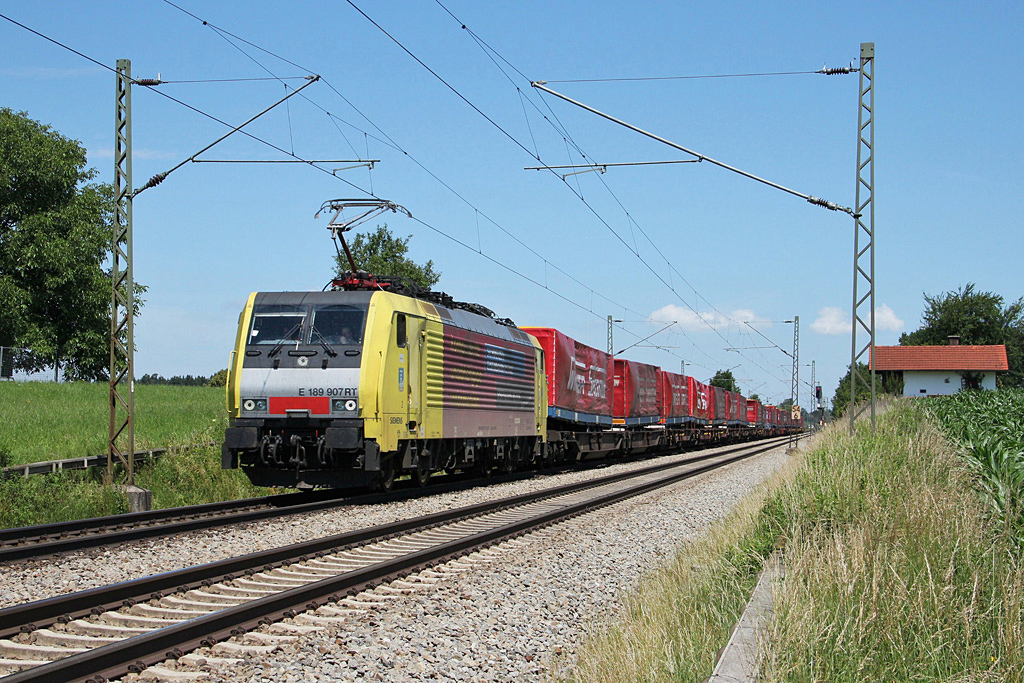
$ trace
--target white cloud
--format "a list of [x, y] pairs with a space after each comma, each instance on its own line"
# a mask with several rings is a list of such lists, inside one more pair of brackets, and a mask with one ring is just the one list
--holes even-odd
[[905, 324], [888, 305], [883, 304], [876, 310], [875, 317], [876, 327], [882, 331], [901, 332], [905, 329]]
[[655, 311], [650, 315], [653, 320], [667, 322], [675, 321], [686, 332], [703, 331], [709, 328], [719, 329], [731, 327], [745, 328], [744, 322], [756, 322], [765, 323], [769, 321], [748, 309], [738, 309], [727, 314], [723, 314], [716, 311], [696, 312], [690, 309], [675, 305], [669, 304]]
[[817, 319], [811, 325], [812, 330], [820, 334], [831, 335], [835, 335], [850, 334], [852, 329], [850, 318], [845, 311], [837, 307], [826, 307], [819, 310]]
[[[811, 326], [812, 330], [820, 334], [829, 335], [839, 335], [850, 334], [852, 330], [851, 319], [847, 311], [838, 307], [824, 307], [818, 311], [818, 316]], [[904, 321], [898, 317], [892, 309], [886, 304], [882, 304], [875, 310], [875, 321], [876, 329], [882, 331], [901, 332], [904, 328]]]

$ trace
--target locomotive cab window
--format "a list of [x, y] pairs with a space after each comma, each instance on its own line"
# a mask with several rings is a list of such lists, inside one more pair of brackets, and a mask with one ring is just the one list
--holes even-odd
[[253, 312], [252, 325], [247, 344], [277, 344], [300, 343], [302, 330], [306, 315], [306, 307], [293, 305], [264, 305], [255, 307]]
[[322, 341], [330, 345], [346, 345], [361, 344], [363, 335], [365, 318], [363, 309], [352, 305], [333, 304], [315, 307], [313, 311], [308, 343], [313, 344], [318, 344]]
[[400, 313], [396, 315], [396, 343], [398, 347], [403, 348], [407, 345], [407, 322], [405, 314]]

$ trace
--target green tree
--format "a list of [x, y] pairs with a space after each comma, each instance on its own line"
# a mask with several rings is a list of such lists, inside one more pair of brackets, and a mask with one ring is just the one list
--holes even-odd
[[[17, 367], [34, 372], [52, 366], [57, 379], [62, 369], [66, 379], [103, 379], [109, 359], [109, 332], [110, 275], [102, 267], [109, 254], [114, 203], [112, 187], [88, 182], [96, 176], [95, 170], [86, 168], [86, 152], [79, 142], [66, 138], [48, 126], [5, 108], [0, 108], [0, 344], [30, 349], [16, 358]], [[136, 311], [142, 302], [136, 297]]]
[[[379, 276], [403, 277], [426, 289], [430, 288], [440, 280], [441, 273], [434, 270], [434, 265], [432, 259], [421, 265], [407, 257], [410, 235], [405, 238], [395, 237], [385, 223], [370, 234], [358, 234], [349, 246], [357, 268]], [[340, 276], [350, 270], [346, 256], [342, 254], [336, 258], [336, 276]]]
[[731, 370], [719, 370], [710, 381], [710, 385], [726, 389], [735, 392], [740, 393], [740, 388], [733, 375]]
[[947, 345], [949, 336], [960, 336], [960, 344], [971, 345], [1006, 344], [1009, 369], [1008, 375], [997, 377], [1000, 386], [1024, 386], [1024, 297], [1006, 305], [1002, 296], [992, 292], [977, 291], [975, 284], [969, 283], [958, 290], [935, 296], [924, 294], [925, 309], [922, 315], [922, 326], [914, 332], [903, 334], [900, 339], [900, 345]]
[[207, 383], [207, 386], [214, 387], [223, 387], [226, 385], [228, 370], [229, 369], [225, 368], [218, 371], [213, 375], [212, 375]]
[[748, 398], [749, 400], [754, 401], [760, 401], [760, 395], [756, 393], [752, 393]]

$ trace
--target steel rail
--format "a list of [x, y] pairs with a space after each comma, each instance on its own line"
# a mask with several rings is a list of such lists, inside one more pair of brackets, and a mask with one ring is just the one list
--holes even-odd
[[[781, 439], [749, 444], [707, 457], [717, 461], [673, 473], [668, 476], [546, 511], [541, 514], [328, 578], [97, 648], [5, 677], [6, 683], [91, 681], [95, 683], [141, 670], [147, 666], [246, 632], [259, 626], [337, 601], [343, 597], [405, 576], [414, 571], [448, 561], [487, 546], [528, 532], [698, 475], [779, 447]], [[326, 540], [350, 547], [354, 538], [373, 539], [387, 538], [417, 528], [430, 527], [547, 498], [618, 482], [660, 470], [686, 467], [693, 460], [635, 471], [478, 505], [324, 539], [318, 542], [327, 550]], [[308, 543], [296, 548], [280, 549], [269, 553], [287, 553], [291, 561], [307, 553], [312, 544]], [[221, 571], [227, 564], [248, 558], [251, 571], [254, 558], [265, 557], [267, 553], [257, 554], [213, 564]], [[210, 571], [212, 564], [195, 569]], [[0, 611], [1, 617], [17, 609]], [[140, 585], [146, 580], [128, 583]]]
[[311, 512], [344, 505], [366, 505], [402, 501], [425, 495], [454, 492], [478, 486], [484, 481], [494, 484], [522, 480], [536, 475], [562, 472], [568, 467], [555, 467], [481, 479], [477, 478], [438, 482], [421, 488], [403, 488], [387, 492], [353, 494], [349, 491], [296, 492], [269, 496], [91, 518], [0, 530], [0, 563], [27, 561], [84, 549], [198, 530]]
[[240, 577], [256, 568], [260, 570], [275, 568], [296, 560], [354, 547], [400, 534], [404, 534], [503, 509], [522, 505], [676, 467], [716, 458], [754, 446], [763, 446], [767, 450], [781, 445], [787, 437], [733, 447], [727, 451], [597, 478], [455, 509], [340, 534], [119, 583], [0, 609], [0, 638], [8, 638], [20, 633], [93, 614], [96, 609], [107, 610], [119, 608], [132, 601], [147, 600], [153, 597], [182, 592], [217, 581]]
[[[481, 478], [437, 483], [421, 488], [402, 489], [385, 493], [372, 493], [346, 496], [344, 492], [293, 493], [116, 515], [0, 530], [0, 563], [23, 562], [86, 549], [187, 532], [318, 511], [344, 505], [366, 505], [401, 501], [424, 495], [459, 491], [481, 485]], [[540, 474], [564, 471], [568, 467], [555, 467], [487, 478], [489, 484], [522, 480]], [[594, 461], [591, 465], [599, 466], [605, 463]]]

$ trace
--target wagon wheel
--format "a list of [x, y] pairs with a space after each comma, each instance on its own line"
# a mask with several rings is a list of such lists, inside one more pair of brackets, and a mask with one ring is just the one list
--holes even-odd
[[491, 476], [491, 460], [488, 454], [481, 452], [476, 459], [472, 467], [472, 472], [475, 477], [486, 478]]

